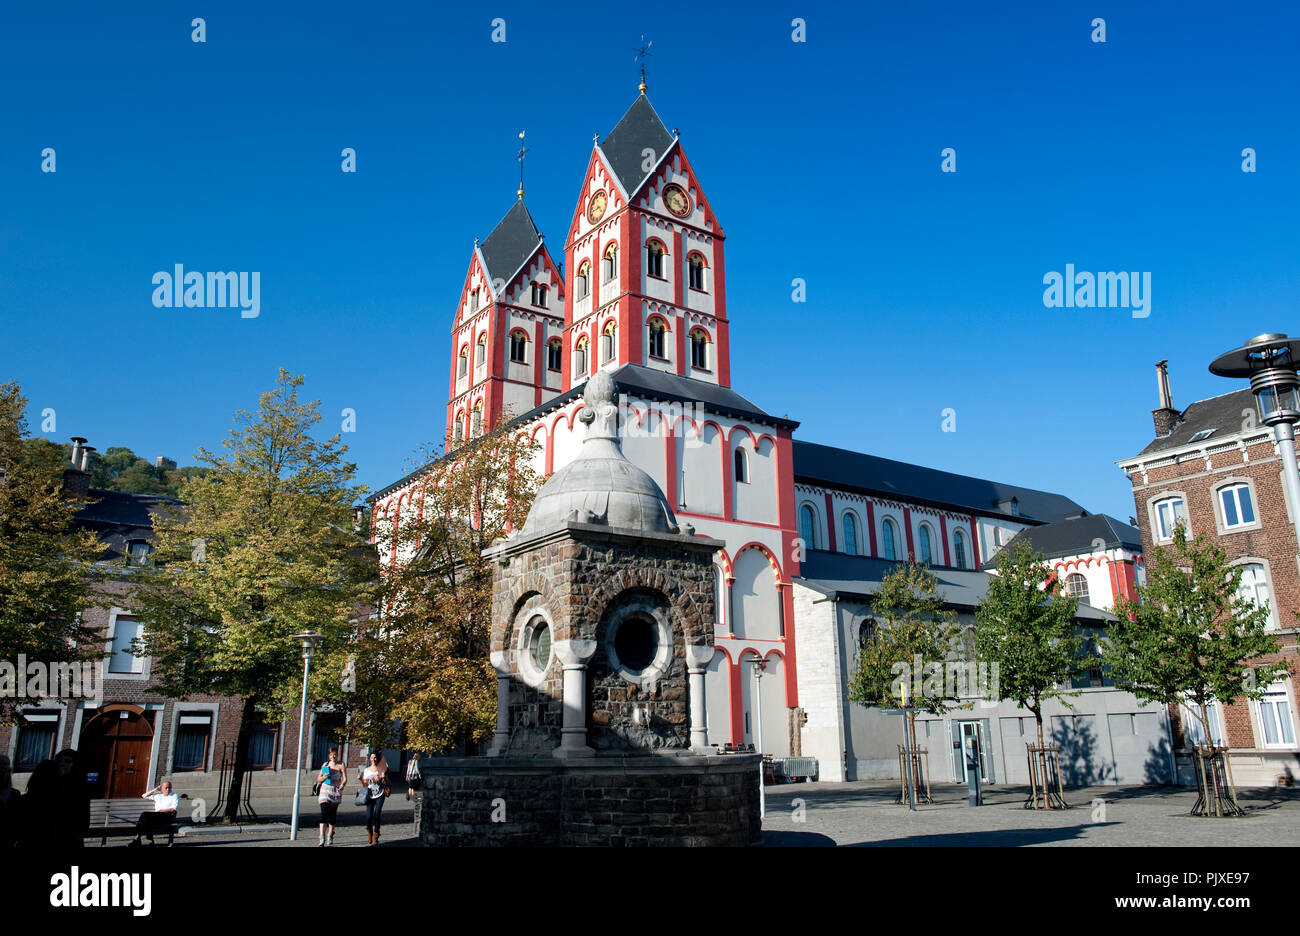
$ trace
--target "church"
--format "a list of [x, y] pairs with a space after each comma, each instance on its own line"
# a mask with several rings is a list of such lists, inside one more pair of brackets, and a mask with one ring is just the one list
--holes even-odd
[[[622, 452], [654, 479], [681, 523], [724, 545], [714, 555], [717, 619], [705, 685], [708, 743], [719, 747], [752, 745], [777, 758], [811, 758], [823, 781], [898, 777], [899, 722], [847, 703], [845, 688], [879, 579], [911, 555], [938, 573], [951, 604], [968, 623], [987, 581], [984, 565], [1018, 534], [1052, 545], [1051, 560], [1080, 602], [1080, 626], [1103, 626], [1115, 597], [1130, 594], [1144, 576], [1139, 533], [1117, 519], [1096, 517], [1066, 496], [921, 467], [795, 439], [798, 422], [766, 412], [731, 386], [724, 229], [677, 135], [668, 131], [646, 94], [644, 77], [637, 97], [606, 137], [594, 143], [562, 246], [546, 243], [524, 202], [524, 192], [471, 254], [453, 321], [446, 425], [448, 444], [480, 434], [503, 416], [538, 443], [538, 471], [546, 477], [574, 460], [583, 442], [582, 391], [589, 378], [607, 371], [618, 389]], [[1167, 716], [1098, 679], [1086, 684], [1073, 709], [1052, 710], [1054, 736], [1066, 744], [1087, 734], [1078, 777], [1098, 782], [1163, 779], [1169, 751]], [[973, 735], [987, 759], [985, 782], [1013, 781], [1024, 769], [1024, 712], [997, 703], [926, 727], [934, 779], [965, 781], [966, 762], [947, 750]], [[385, 550], [402, 515], [416, 510], [420, 469], [372, 495], [372, 541]], [[1123, 745], [1112, 744], [1111, 726], [1124, 726]]]

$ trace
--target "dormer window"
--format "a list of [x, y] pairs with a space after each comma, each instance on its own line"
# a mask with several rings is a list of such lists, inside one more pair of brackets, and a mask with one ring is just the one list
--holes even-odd
[[532, 294], [531, 301], [533, 306], [545, 308], [547, 305], [548, 286], [533, 283], [531, 289]]
[[664, 264], [665, 248], [659, 241], [650, 241], [647, 245], [647, 275], [657, 278], [664, 279]]
[[133, 540], [128, 542], [128, 560], [131, 565], [143, 565], [147, 563], [153, 547], [146, 540]]

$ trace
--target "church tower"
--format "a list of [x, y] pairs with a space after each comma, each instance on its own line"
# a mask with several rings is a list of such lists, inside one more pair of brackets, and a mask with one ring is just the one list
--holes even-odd
[[449, 444], [488, 431], [504, 414], [521, 415], [562, 391], [564, 314], [566, 292], [563, 279], [522, 199], [522, 187], [517, 201], [480, 245], [476, 242], [462, 290], [452, 332], [453, 341], [447, 423]]
[[676, 134], [668, 131], [647, 98], [643, 80], [638, 97], [606, 138], [594, 145], [567, 237], [564, 388], [575, 386], [601, 369], [633, 364], [726, 386], [730, 384], [728, 323], [726, 318], [723, 233]]

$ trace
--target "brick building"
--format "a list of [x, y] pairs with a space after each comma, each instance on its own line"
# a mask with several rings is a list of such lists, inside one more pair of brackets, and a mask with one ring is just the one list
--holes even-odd
[[[1214, 703], [1210, 716], [1214, 741], [1229, 745], [1233, 775], [1239, 785], [1269, 785], [1300, 774], [1300, 750], [1297, 746], [1295, 660], [1300, 588], [1300, 553], [1289, 513], [1297, 507], [1287, 502], [1281, 463], [1270, 428], [1259, 422], [1252, 390], [1245, 388], [1194, 403], [1180, 412], [1173, 405], [1166, 362], [1157, 364], [1159, 407], [1153, 411], [1155, 438], [1134, 457], [1117, 462], [1131, 482], [1144, 553], [1171, 543], [1176, 524], [1185, 523], [1190, 536], [1204, 534], [1226, 551], [1232, 564], [1244, 566], [1241, 592], [1271, 608], [1269, 629], [1279, 634], [1283, 659], [1291, 664], [1292, 677], [1270, 686], [1266, 698], [1257, 702]], [[1171, 713], [1176, 751], [1187, 752], [1191, 743], [1202, 741], [1200, 724], [1183, 705]], [[1180, 757], [1180, 773], [1187, 771], [1188, 755]]]

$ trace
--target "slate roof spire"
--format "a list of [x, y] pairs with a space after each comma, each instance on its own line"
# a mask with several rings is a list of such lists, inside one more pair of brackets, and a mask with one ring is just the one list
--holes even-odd
[[673, 135], [668, 131], [643, 91], [635, 100], [614, 128], [599, 145], [610, 167], [626, 194], [631, 197], [650, 174], [650, 170], [642, 168], [648, 161], [652, 168], [662, 158], [674, 141]]
[[504, 280], [508, 282], [536, 249], [542, 237], [528, 211], [521, 195], [480, 246], [484, 264], [490, 281]]

